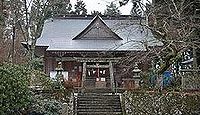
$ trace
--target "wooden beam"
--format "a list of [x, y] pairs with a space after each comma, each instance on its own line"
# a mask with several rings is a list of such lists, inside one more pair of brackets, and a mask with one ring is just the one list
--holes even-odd
[[87, 68], [109, 68], [109, 65], [97, 65], [99, 66], [95, 65], [87, 65]]
[[[62, 56], [62, 61], [75, 61], [77, 60], [72, 57], [63, 57]], [[56, 61], [60, 61], [61, 58], [59, 56], [58, 58], [57, 56]]]
[[122, 58], [82, 58], [74, 57], [74, 59], [75, 59], [79, 62], [117, 62]]

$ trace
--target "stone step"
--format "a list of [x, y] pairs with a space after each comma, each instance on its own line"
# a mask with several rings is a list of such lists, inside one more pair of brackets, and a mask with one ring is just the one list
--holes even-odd
[[120, 101], [121, 100], [80, 100], [76, 101], [78, 102], [78, 104], [82, 105], [80, 104], [91, 105], [89, 104], [93, 105], [98, 104], [104, 105], [102, 104], [109, 105], [114, 105], [121, 104]]
[[115, 104], [116, 102], [116, 104], [120, 103], [120, 100], [88, 100], [90, 99], [86, 100], [79, 100], [79, 98], [77, 102], [81, 104], [95, 104], [96, 103], [105, 104], [109, 103], [107, 104], [111, 103], [109, 104]]
[[99, 95], [90, 95], [92, 96], [88, 95], [84, 95], [82, 96], [78, 96], [79, 99], [113, 99], [111, 100], [115, 99], [119, 99], [119, 97], [117, 96], [107, 95], [103, 95], [97, 96]]
[[77, 98], [77, 102], [82, 103], [90, 103], [88, 104], [93, 103], [115, 103], [120, 102], [120, 98], [115, 96], [113, 97], [109, 96], [109, 97], [107, 96], [103, 97], [105, 96], [98, 97], [100, 96], [96, 97], [92, 97], [86, 96], [88, 97], [79, 97]]
[[107, 103], [118, 103], [119, 102], [120, 104], [120, 99], [115, 99], [111, 100], [107, 99], [77, 99], [77, 102], [83, 103], [87, 102], [90, 103], [94, 102]]
[[111, 88], [86, 88], [84, 91], [84, 93], [88, 94], [86, 93], [93, 94], [100, 94], [109, 93], [113, 93], [113, 90], [112, 92]]
[[76, 115], [122, 115], [122, 113], [120, 112], [80, 112]]
[[107, 103], [103, 102], [98, 102], [96, 101], [92, 102], [80, 101], [82, 102], [78, 102], [77, 105], [80, 106], [84, 106], [82, 105], [88, 106], [92, 106], [90, 105], [96, 106], [100, 106], [98, 105], [104, 106], [108, 106], [106, 105], [112, 106], [116, 106], [122, 104], [119, 102], [111, 102]]
[[101, 105], [102, 106], [98, 105], [94, 105], [96, 106], [79, 106], [76, 108], [80, 110], [83, 109], [87, 110], [90, 109], [88, 110], [93, 109], [101, 109], [99, 110], [105, 109], [103, 110], [112, 109], [110, 110], [114, 109], [118, 109], [121, 110], [121, 109], [120, 105], [114, 106], [109, 106], [111, 105], [107, 106]]
[[[121, 106], [120, 99], [119, 95], [115, 95], [111, 93], [97, 93], [89, 92], [91, 93], [86, 93], [78, 94], [77, 99], [77, 115], [120, 115], [122, 112]], [[104, 89], [100, 89], [98, 90], [94, 89], [90, 91], [97, 91], [106, 90]], [[108, 88], [107, 90], [109, 90]]]
[[121, 112], [121, 108], [77, 108], [77, 112]]
[[121, 103], [117, 102], [119, 103], [89, 103], [89, 105], [86, 101], [86, 103], [78, 103], [79, 108], [80, 107], [85, 106], [83, 107], [88, 106], [86, 107], [95, 106], [120, 106]]

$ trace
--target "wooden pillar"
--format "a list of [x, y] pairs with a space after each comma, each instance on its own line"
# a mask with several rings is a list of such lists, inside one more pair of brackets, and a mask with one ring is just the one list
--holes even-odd
[[83, 66], [82, 79], [82, 89], [84, 86], [84, 82], [86, 78], [86, 65], [87, 67], [86, 62], [83, 62]]
[[110, 60], [109, 65], [110, 76], [111, 84], [111, 88], [114, 93], [115, 90], [115, 85], [114, 80], [113, 69], [113, 65], [111, 61]]

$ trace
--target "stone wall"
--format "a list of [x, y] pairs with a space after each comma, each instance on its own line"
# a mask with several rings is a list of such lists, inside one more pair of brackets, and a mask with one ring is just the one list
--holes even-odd
[[124, 108], [125, 115], [199, 115], [200, 113], [200, 93], [198, 92], [187, 93], [179, 92], [164, 92], [144, 91], [132, 91], [130, 92], [125, 92], [122, 97], [122, 101], [124, 104]]

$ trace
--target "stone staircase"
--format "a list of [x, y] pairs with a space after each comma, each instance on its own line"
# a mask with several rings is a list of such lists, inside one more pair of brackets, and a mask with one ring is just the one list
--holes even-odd
[[122, 110], [121, 106], [120, 99], [119, 95], [110, 94], [102, 93], [85, 93], [81, 94], [78, 94], [77, 99], [76, 107], [77, 115], [122, 115]]

